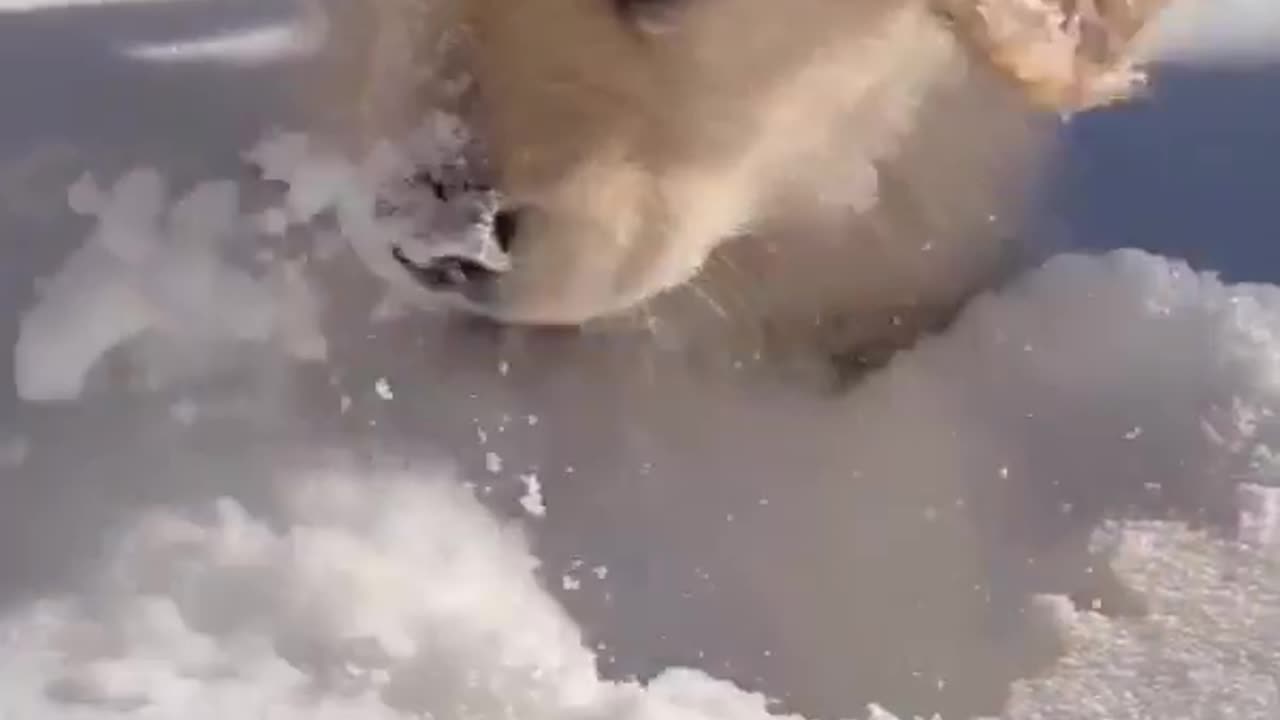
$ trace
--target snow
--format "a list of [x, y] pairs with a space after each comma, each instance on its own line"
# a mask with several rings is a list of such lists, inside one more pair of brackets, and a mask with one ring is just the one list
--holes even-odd
[[[1071, 720], [1082, 719], [1137, 720], [1141, 718], [1230, 718], [1234, 720], [1266, 720], [1280, 713], [1280, 573], [1275, 572], [1280, 543], [1228, 542], [1172, 523], [1132, 523], [1111, 529], [1118, 537], [1114, 566], [1150, 603], [1151, 616], [1141, 620], [1113, 620], [1094, 613], [1062, 611], [1069, 652], [1052, 675], [1018, 683], [1007, 715], [1012, 720]], [[1279, 498], [1274, 490], [1254, 489], [1274, 504]]]
[[628, 720], [764, 720], [766, 700], [690, 670], [673, 668], [647, 686], [601, 681], [573, 623], [533, 578], [534, 561], [519, 530], [496, 522], [457, 481], [444, 475], [400, 476], [330, 468], [300, 473], [289, 486], [283, 527], [269, 524], [228, 499], [219, 500], [202, 516], [159, 508], [139, 518], [113, 549], [88, 593], [38, 602], [0, 623], [0, 708], [14, 718], [222, 718], [231, 717], [314, 718], [590, 718]]
[[[437, 471], [388, 473], [352, 464], [292, 470], [283, 490], [284, 521], [270, 522], [223, 498], [204, 515], [159, 507], [139, 516], [78, 593], [45, 598], [10, 612], [0, 627], [0, 710], [20, 718], [183, 717], [542, 718], [674, 718], [730, 720], [769, 717], [766, 700], [695, 670], [671, 668], [647, 685], [603, 681], [575, 625], [535, 578], [536, 563], [518, 526], [504, 524], [482, 507], [459, 480]], [[1130, 250], [1098, 257], [1059, 256], [1000, 294], [978, 298], [949, 332], [903, 355], [849, 397], [849, 442], [860, 451], [862, 477], [936, 470], [1011, 480], [1030, 470], [1052, 472], [1053, 458], [1026, 456], [1029, 447], [1086, 457], [1085, 471], [1106, 473], [1138, 457], [1166, 460], [1153, 468], [1246, 479], [1246, 515], [1239, 543], [1212, 538], [1171, 522], [1114, 526], [1117, 571], [1143, 593], [1156, 612], [1143, 620], [1113, 620], [1046, 601], [1070, 648], [1053, 673], [1017, 684], [1007, 718], [1120, 718], [1134, 717], [1265, 718], [1279, 712], [1280, 576], [1273, 570], [1279, 499], [1262, 485], [1277, 481], [1275, 404], [1280, 398], [1280, 286], [1230, 286], [1179, 263]], [[206, 182], [171, 204], [158, 173], [131, 172], [105, 191], [84, 179], [69, 194], [74, 209], [98, 217], [98, 227], [24, 318], [16, 381], [27, 400], [74, 399], [100, 355], [142, 332], [214, 334], [229, 341], [277, 339], [283, 318], [314, 323], [314, 316], [283, 311], [293, 298], [228, 265], [215, 246], [242, 229], [234, 185]], [[343, 203], [348, 181], [321, 166], [290, 198], [294, 220]], [[536, 476], [530, 475], [520, 504], [534, 518], [545, 513]], [[912, 441], [911, 459], [875, 450], [886, 437]], [[501, 473], [501, 457], [489, 450], [485, 464]], [[563, 588], [580, 590], [581, 579], [565, 574]], [[374, 389], [389, 399], [389, 385], [380, 379]]]
[[490, 451], [485, 453], [485, 469], [492, 474], [498, 474], [502, 472], [503, 466], [503, 461], [501, 456], [494, 452]]
[[542, 494], [540, 481], [536, 473], [526, 473], [520, 475], [520, 480], [524, 486], [525, 490], [519, 501], [523, 509], [530, 515], [536, 517], [544, 517], [547, 511]]
[[[0, 617], [0, 716], [25, 719], [239, 717], [644, 720], [752, 720], [770, 717], [767, 700], [697, 670], [671, 667], [646, 685], [601, 679], [579, 629], [541, 581], [522, 525], [502, 521], [478, 502], [463, 479], [433, 468], [390, 472], [353, 461], [281, 469], [281, 517], [258, 515], [231, 498], [210, 499], [203, 512], [160, 506], [141, 511], [108, 543], [104, 562], [71, 590], [9, 608]], [[849, 395], [839, 431], [863, 483], [933, 474], [1014, 483], [1033, 475], [1056, 487], [1096, 477], [1168, 493], [1221, 494], [1239, 480], [1245, 510], [1239, 539], [1218, 538], [1171, 521], [1110, 524], [1098, 539], [1112, 548], [1115, 569], [1152, 607], [1147, 617], [1110, 619], [1047, 596], [1039, 606], [1062, 634], [1068, 653], [1049, 673], [1017, 683], [1006, 716], [1012, 720], [1120, 720], [1139, 717], [1270, 718], [1280, 716], [1280, 574], [1275, 567], [1280, 520], [1280, 471], [1280, 286], [1227, 284], [1178, 262], [1131, 250], [1099, 256], [1058, 256], [1000, 293], [977, 298], [950, 330], [903, 354]], [[240, 188], [228, 181], [203, 182], [176, 198], [157, 170], [135, 169], [105, 188], [86, 175], [68, 191], [68, 206], [97, 223], [88, 240], [67, 259], [23, 318], [15, 352], [15, 386], [28, 403], [90, 401], [88, 378], [109, 352], [145, 348], [144, 337], [200, 349], [246, 344], [312, 364], [330, 359], [309, 267], [286, 257], [257, 275], [236, 265], [229, 250], [238, 243], [264, 243], [333, 211], [345, 241], [399, 301], [433, 306], [388, 262], [387, 242], [415, 240], [401, 221], [376, 218], [374, 192], [399, 171], [404, 152], [441, 159], [457, 151], [458, 129], [441, 115], [402, 147], [383, 146], [353, 162], [298, 134], [278, 133], [248, 154], [265, 176], [288, 184], [282, 203], [263, 212], [242, 209]], [[525, 474], [520, 508], [549, 525], [537, 475]], [[0, 461], [6, 471], [38, 451], [17, 427]], [[170, 406], [175, 418], [199, 430], [200, 407], [184, 399]], [[483, 455], [487, 472], [502, 473], [504, 457], [491, 449]], [[560, 587], [585, 592], [580, 577], [560, 574]], [[166, 358], [136, 351], [130, 357], [146, 366]], [[378, 378], [373, 392], [391, 401], [391, 384]], [[626, 572], [592, 569], [598, 581]], [[854, 716], [891, 717], [877, 707]], [[947, 508], [920, 508], [936, 521]]]
[[68, 204], [74, 212], [97, 218], [97, 227], [88, 239], [44, 286], [40, 302], [23, 315], [15, 356], [15, 382], [20, 397], [29, 401], [64, 401], [76, 399], [84, 389], [90, 370], [109, 352], [146, 333], [158, 333], [192, 343], [205, 340], [274, 344], [291, 356], [307, 360], [323, 360], [327, 351], [314, 296], [295, 266], [282, 264], [260, 278], [234, 266], [223, 257], [223, 244], [242, 231], [237, 187], [227, 180], [202, 183], [171, 204], [165, 181], [154, 169], [136, 169], [119, 178], [110, 188], [103, 189], [87, 174], [68, 190]]

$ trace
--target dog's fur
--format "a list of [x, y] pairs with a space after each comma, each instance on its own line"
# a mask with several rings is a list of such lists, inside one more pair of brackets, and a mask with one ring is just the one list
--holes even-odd
[[[960, 302], [1020, 259], [1026, 247], [1010, 242], [1042, 159], [1050, 154], [1056, 117], [1126, 97], [1142, 84], [1126, 53], [1133, 38], [1165, 0], [541, 0], [380, 0], [336, 24], [348, 37], [338, 46], [370, 50], [343, 58], [340, 74], [323, 78], [329, 98], [337, 87], [357, 116], [346, 121], [369, 138], [398, 133], [417, 121], [426, 106], [452, 105], [469, 119], [490, 153], [497, 188], [522, 219], [511, 245], [511, 267], [478, 294], [444, 293], [468, 310], [511, 323], [578, 324], [621, 319], [739, 356], [812, 349], [861, 363], [881, 346], [897, 347], [947, 319]], [[454, 64], [465, 68], [471, 84], [463, 93], [445, 81]], [[376, 36], [376, 42], [356, 42], [362, 30]]]

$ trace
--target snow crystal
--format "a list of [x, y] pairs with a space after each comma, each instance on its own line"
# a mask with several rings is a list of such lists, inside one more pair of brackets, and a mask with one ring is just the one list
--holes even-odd
[[493, 474], [501, 473], [503, 468], [503, 461], [500, 455], [491, 451], [487, 451], [484, 460], [486, 470]]
[[520, 479], [526, 490], [519, 501], [521, 506], [528, 514], [537, 517], [545, 517], [546, 509], [541, 492], [541, 487], [538, 476], [534, 473], [521, 474]]

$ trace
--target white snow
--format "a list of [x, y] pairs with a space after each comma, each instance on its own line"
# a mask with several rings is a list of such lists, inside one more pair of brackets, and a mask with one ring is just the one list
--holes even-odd
[[493, 474], [498, 474], [502, 472], [503, 466], [503, 461], [500, 455], [492, 451], [485, 452], [485, 467], [487, 471]]
[[[1145, 718], [1219, 718], [1235, 720], [1270, 720], [1280, 713], [1280, 575], [1276, 567], [1280, 543], [1226, 542], [1172, 523], [1152, 522], [1113, 527], [1118, 548], [1114, 563], [1117, 569], [1150, 603], [1151, 616], [1140, 620], [1111, 620], [1096, 614], [1059, 609], [1070, 651], [1052, 675], [1016, 684], [1007, 716], [1012, 720], [1139, 720]], [[1254, 489], [1274, 504], [1276, 492]]]
[[0, 623], [0, 708], [5, 716], [30, 720], [120, 717], [159, 718], [432, 718], [454, 720], [487, 718], [637, 720], [764, 720], [766, 700], [694, 671], [672, 668], [646, 687], [600, 681], [576, 627], [533, 578], [534, 562], [519, 531], [496, 522], [459, 483], [445, 476], [391, 476], [333, 469], [302, 474], [290, 483], [283, 526], [269, 525], [230, 500], [219, 500], [206, 518], [157, 509], [139, 518], [116, 546], [85, 594], [36, 602]]
[[[601, 681], [573, 623], [532, 577], [535, 564], [517, 530], [491, 517], [458, 482], [438, 474], [388, 476], [354, 466], [300, 472], [287, 483], [285, 522], [270, 525], [229, 500], [218, 501], [212, 520], [159, 509], [141, 517], [81, 594], [38, 601], [10, 614], [0, 628], [0, 709], [20, 718], [139, 718], [270, 717], [601, 718], [764, 719], [765, 701], [698, 672], [672, 668], [646, 687]], [[1280, 397], [1280, 287], [1230, 286], [1166, 260], [1127, 250], [1102, 257], [1059, 257], [1003, 294], [978, 299], [950, 332], [901, 357], [849, 398], [851, 443], [875, 443], [858, 418], [878, 419], [925, 464], [882, 468], [868, 449], [867, 469], [923, 473], [941, 463], [955, 472], [1017, 477], [1016, 459], [1034, 418], [1069, 453], [1089, 453], [1097, 471], [1106, 472], [1136, 443], [1154, 443], [1152, 451], [1200, 474], [1227, 473], [1260, 483], [1276, 481], [1274, 405]], [[1241, 543], [1214, 540], [1171, 523], [1134, 523], [1115, 528], [1118, 570], [1150, 599], [1157, 613], [1143, 620], [1112, 620], [1055, 607], [1071, 651], [1052, 674], [1018, 684], [1007, 718], [1117, 719], [1146, 717], [1271, 718], [1280, 708], [1275, 672], [1280, 665], [1280, 577], [1274, 570], [1277, 495], [1254, 485]], [[110, 212], [98, 239], [103, 261], [144, 263], [154, 245], [111, 233]], [[109, 196], [141, 196], [157, 209], [154, 178], [143, 174]], [[202, 205], [227, 196], [206, 188]], [[61, 348], [28, 346], [33, 358]], [[564, 588], [578, 588], [581, 581], [566, 574]]]
[[205, 181], [171, 204], [165, 180], [153, 169], [136, 169], [103, 190], [88, 174], [69, 189], [68, 202], [73, 211], [98, 218], [93, 234], [45, 284], [39, 303], [24, 313], [15, 352], [15, 381], [20, 397], [29, 401], [65, 401], [79, 397], [91, 368], [110, 351], [147, 332], [175, 337], [192, 344], [207, 341], [273, 343], [298, 359], [321, 360], [327, 355], [325, 341], [319, 327], [316, 300], [295, 265], [280, 264], [264, 277], [253, 276], [224, 260], [224, 243], [244, 232], [239, 211], [238, 187], [229, 181]]
[[[284, 518], [256, 518], [232, 500], [219, 500], [209, 518], [158, 508], [138, 518], [79, 592], [23, 605], [0, 619], [0, 716], [19, 718], [333, 718], [743, 720], [768, 717], [765, 700], [696, 671], [672, 668], [645, 687], [602, 681], [575, 625], [534, 577], [535, 563], [517, 527], [505, 526], [483, 509], [459, 481], [437, 472], [389, 474], [353, 465], [297, 470], [284, 484]], [[1280, 715], [1280, 577], [1274, 567], [1280, 499], [1262, 486], [1279, 483], [1280, 286], [1227, 285], [1180, 263], [1130, 250], [1096, 257], [1060, 256], [999, 294], [978, 298], [948, 332], [899, 357], [849, 395], [838, 432], [860, 462], [854, 471], [866, 483], [932, 473], [1015, 482], [1029, 474], [1069, 484], [1081, 474], [1109, 479], [1138, 462], [1149, 485], [1248, 480], [1246, 525], [1239, 543], [1215, 540], [1171, 523], [1128, 524], [1114, 529], [1118, 570], [1150, 600], [1158, 613], [1143, 620], [1110, 620], [1050, 604], [1072, 649], [1055, 671], [1017, 686], [1009, 718], [1121, 720], [1128, 717], [1271, 718]], [[228, 182], [202, 183], [174, 202], [159, 173], [141, 168], [103, 188], [87, 176], [68, 192], [71, 208], [98, 220], [92, 236], [50, 280], [39, 302], [25, 314], [15, 353], [17, 388], [27, 401], [71, 400], [81, 395], [88, 373], [106, 353], [148, 333], [206, 345], [257, 343], [306, 360], [324, 360], [326, 344], [303, 267], [284, 261], [262, 278], [236, 267], [223, 253], [232, 239], [253, 239], [262, 216], [240, 212], [238, 187]], [[394, 173], [399, 156], [388, 145], [359, 163], [348, 162], [299, 135], [283, 134], [251, 153], [267, 174], [290, 184], [273, 230], [334, 210], [353, 248], [377, 273], [386, 262], [385, 243], [405, 228], [374, 219], [372, 189]], [[524, 510], [537, 517], [545, 512], [536, 478], [525, 481]], [[451, 130], [441, 119], [421, 146], [434, 149]], [[502, 457], [491, 450], [484, 459], [490, 473], [502, 472]]]
[[526, 473], [520, 475], [520, 480], [524, 486], [525, 490], [519, 501], [525, 512], [534, 517], [544, 517], [547, 511], [541, 491], [541, 485], [537, 473]]

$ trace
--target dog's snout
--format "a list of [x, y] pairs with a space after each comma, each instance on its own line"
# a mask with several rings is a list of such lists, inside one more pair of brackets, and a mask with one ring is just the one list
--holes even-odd
[[524, 210], [517, 206], [504, 206], [496, 201], [492, 191], [476, 191], [455, 198], [437, 210], [430, 230], [424, 233], [427, 247], [438, 240], [442, 243], [457, 242], [457, 250], [442, 248], [433, 254], [425, 247], [423, 252], [414, 252], [408, 247], [396, 244], [391, 249], [394, 260], [414, 279], [429, 290], [459, 295], [477, 303], [485, 302], [493, 293], [497, 278], [512, 268], [514, 246], [518, 241]]

